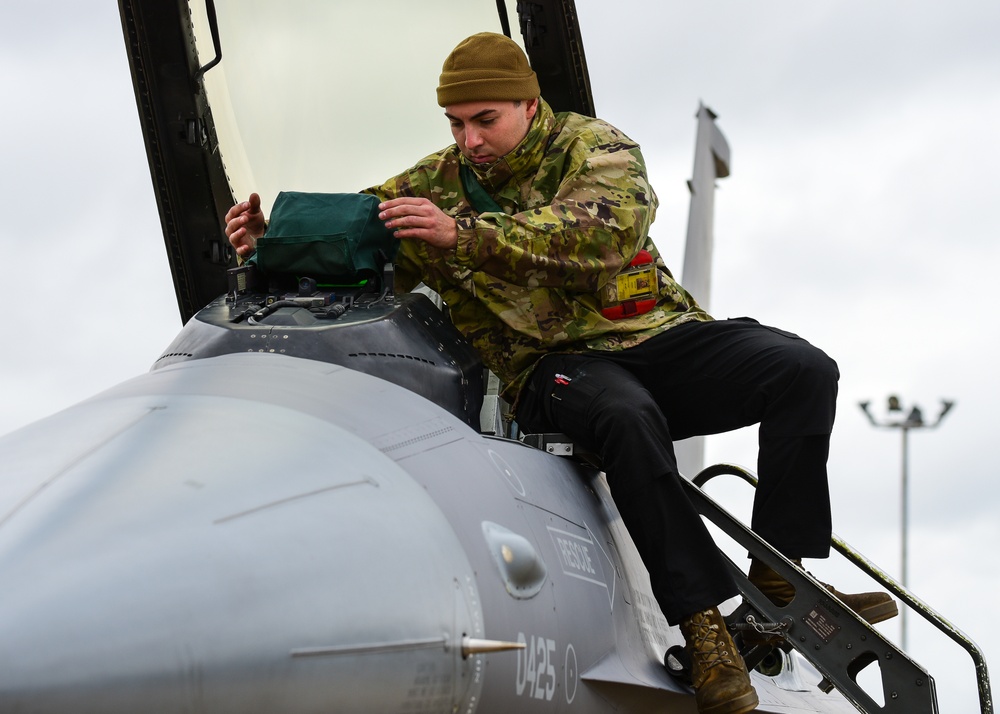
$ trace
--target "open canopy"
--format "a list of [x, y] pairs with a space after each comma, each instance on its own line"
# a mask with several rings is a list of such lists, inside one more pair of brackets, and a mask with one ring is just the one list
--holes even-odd
[[530, 3], [496, 0], [456, 3], [451, 0], [389, 0], [352, 3], [309, 0], [119, 0], [142, 127], [181, 316], [184, 321], [226, 288], [225, 270], [236, 263], [223, 232], [223, 217], [233, 202], [257, 190], [267, 209], [279, 190], [350, 192], [378, 183], [453, 140], [434, 96], [441, 62], [462, 38], [481, 30], [510, 34], [526, 49], [545, 96], [555, 109], [593, 114], [593, 104], [573, 0], [540, 0]]

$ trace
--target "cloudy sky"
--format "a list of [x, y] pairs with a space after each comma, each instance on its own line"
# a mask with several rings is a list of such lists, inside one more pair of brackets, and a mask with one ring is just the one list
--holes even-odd
[[[840, 407], [830, 466], [837, 533], [896, 576], [900, 571], [900, 432], [872, 428], [856, 404], [870, 399], [880, 419], [889, 393], [933, 419], [943, 398], [958, 403], [939, 427], [910, 433], [910, 588], [977, 642], [994, 663], [1000, 655], [1000, 626], [990, 610], [1000, 586], [1000, 489], [993, 446], [1000, 398], [996, 317], [1000, 234], [995, 206], [1000, 160], [1000, 5], [993, 0], [891, 3], [773, 0], [753, 3], [577, 0], [598, 113], [641, 143], [661, 205], [653, 236], [670, 264], [681, 267], [697, 103], [710, 105], [732, 149], [732, 176], [720, 181], [716, 204], [716, 254], [712, 311], [719, 317], [746, 315], [797, 332], [837, 358], [842, 373]], [[159, 227], [115, 4], [77, 0], [43, 4], [5, 2], [0, 34], [0, 242], [7, 305], [0, 354], [0, 435], [146, 370], [181, 327]], [[944, 714], [977, 710], [973, 673], [967, 656], [910, 616], [910, 653], [936, 677]], [[709, 441], [708, 459], [754, 465], [755, 435], [749, 430]], [[844, 588], [869, 584], [834, 563], [809, 567]], [[889, 622], [882, 631], [898, 640], [899, 624]], [[420, 156], [400, 157], [400, 169]]]

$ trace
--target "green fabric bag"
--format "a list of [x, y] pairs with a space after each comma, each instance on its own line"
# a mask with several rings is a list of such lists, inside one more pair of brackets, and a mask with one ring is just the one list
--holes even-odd
[[354, 282], [381, 273], [383, 264], [395, 256], [399, 242], [378, 218], [379, 197], [368, 194], [337, 194], [294, 192], [280, 192], [273, 205], [267, 231], [258, 241], [254, 261], [265, 274], [283, 273], [333, 282]]

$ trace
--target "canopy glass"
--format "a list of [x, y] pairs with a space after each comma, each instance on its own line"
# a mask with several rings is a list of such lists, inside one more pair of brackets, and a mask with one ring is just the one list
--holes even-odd
[[[220, 148], [234, 196], [242, 200], [253, 190], [260, 193], [267, 212], [278, 190], [351, 192], [379, 183], [453, 141], [435, 93], [442, 62], [452, 48], [465, 37], [480, 31], [503, 32], [496, 1], [460, 2], [453, 0], [384, 0], [364, 3], [321, 0], [215, 0], [223, 61], [205, 74], [205, 86], [216, 125]], [[200, 63], [206, 64], [216, 57], [204, 2], [193, 0], [191, 6]], [[507, 8], [512, 35], [520, 42], [516, 16]]]

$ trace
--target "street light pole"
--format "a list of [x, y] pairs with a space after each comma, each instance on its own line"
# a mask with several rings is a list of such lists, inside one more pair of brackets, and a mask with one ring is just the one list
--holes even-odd
[[[910, 426], [904, 425], [900, 427], [902, 438], [902, 451], [901, 462], [902, 466], [901, 483], [900, 513], [901, 533], [901, 581], [904, 587], [908, 587], [908, 546], [909, 520], [908, 516], [909, 490], [909, 469], [908, 446]], [[901, 645], [905, 652], [907, 640], [906, 617], [906, 606], [902, 609], [901, 626], [902, 630]]]
[[[920, 408], [914, 405], [905, 419], [890, 419], [880, 422], [871, 414], [869, 401], [860, 402], [859, 405], [873, 426], [881, 428], [895, 428], [900, 430], [902, 435], [900, 523], [901, 521], [901, 583], [904, 588], [908, 588], [908, 536], [909, 466], [908, 445], [910, 429], [936, 428], [945, 416], [954, 406], [954, 401], [942, 400], [942, 407], [936, 419], [931, 424], [924, 421]], [[907, 651], [907, 628], [906, 623], [907, 607], [901, 609], [901, 649]], [[887, 406], [888, 412], [902, 414], [903, 409], [898, 396], [889, 396]]]

